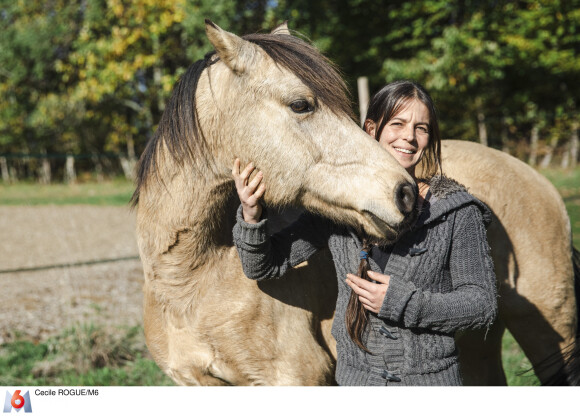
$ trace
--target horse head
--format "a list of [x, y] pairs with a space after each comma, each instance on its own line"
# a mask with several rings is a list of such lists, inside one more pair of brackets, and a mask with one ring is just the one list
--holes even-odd
[[211, 67], [206, 78], [209, 85], [198, 94], [200, 123], [218, 134], [215, 147], [222, 150], [216, 157], [222, 166], [231, 166], [234, 157], [239, 157], [243, 163], [252, 161], [264, 173], [267, 189], [264, 199], [268, 205], [299, 205], [340, 222], [363, 227], [366, 232], [377, 237], [395, 237], [400, 226], [413, 211], [415, 196], [414, 185], [408, 173], [354, 122], [342, 79], [330, 63], [316, 49], [294, 36], [283, 26], [276, 28], [270, 35], [252, 35], [242, 38], [223, 30], [211, 22], [206, 20], [206, 33], [215, 50], [220, 62]]
[[[203, 204], [210, 204], [217, 193], [230, 194], [232, 189], [231, 167], [236, 156], [244, 163], [253, 162], [264, 174], [267, 190], [263, 200], [269, 206], [295, 205], [319, 213], [336, 221], [354, 226], [372, 236], [389, 240], [395, 239], [414, 214], [416, 187], [409, 174], [356, 124], [343, 80], [332, 64], [312, 46], [294, 36], [282, 25], [269, 34], [256, 34], [239, 37], [206, 20], [206, 33], [215, 50], [189, 68], [177, 84], [160, 122], [156, 134], [143, 154], [140, 164], [137, 189], [134, 198], [150, 216], [160, 215], [160, 209], [168, 213], [167, 204], [184, 207], [180, 215], [192, 218], [191, 212]], [[164, 183], [153, 192], [143, 192], [151, 184], [148, 178], [152, 173]], [[173, 218], [164, 224], [179, 222], [183, 225], [186, 221]]]

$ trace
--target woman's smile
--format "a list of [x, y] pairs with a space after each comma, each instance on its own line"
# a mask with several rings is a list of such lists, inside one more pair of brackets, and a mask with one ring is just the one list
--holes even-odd
[[400, 152], [406, 154], [415, 154], [416, 152], [416, 150], [400, 148], [401, 147], [394, 147], [392, 148], [398, 152]]

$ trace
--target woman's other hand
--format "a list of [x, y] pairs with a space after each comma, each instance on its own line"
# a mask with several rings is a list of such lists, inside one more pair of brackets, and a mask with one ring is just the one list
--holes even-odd
[[390, 276], [368, 270], [368, 276], [378, 283], [371, 282], [351, 274], [347, 274], [346, 282], [357, 295], [364, 308], [374, 313], [379, 313], [384, 301], [389, 284]]
[[260, 200], [266, 189], [265, 185], [262, 181], [263, 175], [261, 171], [257, 173], [253, 179], [249, 182], [249, 178], [255, 169], [252, 163], [248, 164], [244, 170], [240, 173], [240, 160], [236, 158], [233, 166], [232, 173], [235, 183], [238, 195], [242, 205], [244, 221], [251, 224], [257, 223], [260, 219], [262, 212], [262, 208]]

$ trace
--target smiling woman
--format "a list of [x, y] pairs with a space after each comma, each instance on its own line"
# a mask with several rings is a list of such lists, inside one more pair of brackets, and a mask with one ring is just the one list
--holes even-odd
[[[250, 163], [241, 173], [238, 159], [234, 164], [233, 175], [241, 204], [233, 231], [234, 239], [246, 276], [257, 281], [281, 277], [318, 251], [327, 247], [331, 253], [338, 282], [338, 294], [332, 334], [336, 340], [337, 355], [336, 382], [341, 385], [462, 385], [455, 339], [456, 331], [490, 327], [497, 313], [495, 278], [484, 227], [491, 218], [490, 210], [455, 181], [435, 174], [440, 166], [440, 141], [434, 107], [428, 93], [419, 85], [406, 81], [390, 84], [371, 100], [365, 128], [399, 163], [417, 183], [419, 188], [418, 209], [420, 214], [397, 241], [378, 241], [359, 229], [339, 225], [309, 213], [303, 215], [293, 224], [273, 235], [268, 235], [269, 214], [262, 210], [260, 201], [268, 192], [265, 176], [260, 172], [250, 179], [255, 167]], [[415, 168], [424, 157], [431, 162], [432, 169], [421, 179], [415, 178]], [[353, 275], [358, 259], [358, 276]], [[386, 179], [379, 176], [372, 179]]]

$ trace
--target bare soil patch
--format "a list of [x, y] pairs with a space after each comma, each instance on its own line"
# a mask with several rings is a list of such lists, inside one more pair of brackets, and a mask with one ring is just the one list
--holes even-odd
[[0, 207], [0, 344], [12, 340], [17, 334], [36, 340], [42, 340], [78, 323], [91, 323], [112, 326], [132, 326], [142, 323], [142, 288], [143, 274], [140, 261], [134, 258], [138, 255], [135, 233], [135, 215], [126, 207], [88, 206], [34, 206]]

